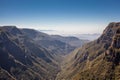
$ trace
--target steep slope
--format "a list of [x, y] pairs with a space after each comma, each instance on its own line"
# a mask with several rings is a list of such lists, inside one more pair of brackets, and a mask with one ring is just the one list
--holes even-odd
[[44, 80], [50, 80], [50, 79], [54, 80], [56, 75], [59, 70], [58, 63], [55, 61], [53, 56], [52, 53], [47, 50], [39, 45], [36, 44], [33, 40], [22, 33], [21, 30], [20, 30], [14, 26], [3, 26], [5, 27], [0, 27], [0, 75], [1, 73], [0, 79], [11, 80]]
[[114, 23], [110, 23], [104, 31], [102, 35], [96, 40], [87, 44], [86, 44], [80, 48], [75, 50], [72, 54], [69, 55], [65, 58], [70, 58], [65, 60], [62, 66], [62, 70], [58, 75], [56, 79], [57, 80], [119, 80], [120, 78], [120, 22], [117, 23], [113, 22]]

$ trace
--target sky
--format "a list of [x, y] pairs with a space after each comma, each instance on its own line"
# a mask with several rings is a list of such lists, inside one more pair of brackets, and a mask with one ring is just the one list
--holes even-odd
[[44, 31], [49, 33], [50, 34], [86, 34], [101, 33], [110, 22], [119, 22], [120, 20], [120, 0], [0, 0], [0, 26], [10, 25], [14, 25], [18, 27], [19, 28], [32, 28], [38, 30]]

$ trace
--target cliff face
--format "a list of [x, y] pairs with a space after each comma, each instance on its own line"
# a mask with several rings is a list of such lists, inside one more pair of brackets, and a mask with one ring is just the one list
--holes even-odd
[[107, 61], [109, 61], [113, 62], [113, 64], [117, 66], [118, 64], [119, 66], [120, 60], [120, 29], [119, 27], [116, 31], [115, 35], [113, 37], [112, 42], [109, 48], [107, 48], [109, 49], [105, 51], [105, 57]]
[[119, 80], [120, 78], [120, 22], [115, 23], [115, 22], [111, 23], [110, 23], [103, 32], [103, 34], [96, 40], [87, 44], [86, 44], [80, 48], [75, 50], [71, 55], [67, 56], [68, 57], [71, 59], [67, 60], [67, 58], [63, 64], [64, 65], [62, 70], [58, 75], [57, 79], [76, 80], [87, 80], [91, 79], [96, 80]]
[[103, 32], [103, 34], [97, 39], [97, 43], [105, 43], [105, 46], [104, 46], [107, 50], [109, 46], [110, 46], [113, 39], [114, 35], [117, 35], [117, 33], [116, 33], [120, 26], [120, 25], [119, 21], [118, 23], [113, 22], [109, 24]]

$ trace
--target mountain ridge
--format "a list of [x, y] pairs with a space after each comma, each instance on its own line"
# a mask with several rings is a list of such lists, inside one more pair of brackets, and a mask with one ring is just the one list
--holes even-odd
[[[58, 65], [54, 59], [50, 57], [53, 55], [50, 52], [36, 44], [35, 44], [33, 40], [25, 36], [20, 30], [15, 27], [0, 27], [0, 45], [1, 43], [0, 50], [0, 62], [1, 72], [4, 72], [6, 74], [5, 70], [6, 71], [15, 79], [20, 80], [22, 79], [27, 80], [37, 80], [41, 79], [43, 80], [50, 79], [54, 79], [57, 72], [59, 70]], [[3, 78], [7, 79], [8, 76], [6, 76], [6, 78], [4, 76], [2, 77], [1, 75], [1, 79], [5, 79]], [[51, 75], [51, 70], [55, 70], [52, 72], [53, 74]], [[47, 76], [49, 77], [46, 77]]]

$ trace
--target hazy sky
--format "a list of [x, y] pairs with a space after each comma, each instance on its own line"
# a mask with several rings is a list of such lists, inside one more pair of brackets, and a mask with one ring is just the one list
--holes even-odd
[[[118, 22], [120, 19], [120, 0], [0, 0], [0, 24], [1, 26], [6, 25], [16, 25], [17, 27], [24, 28], [32, 28], [40, 30], [52, 30], [57, 33], [75, 34], [80, 33], [78, 34], [85, 33], [101, 33], [105, 27], [106, 27], [109, 22]], [[57, 31], [54, 31], [55, 30]]]

